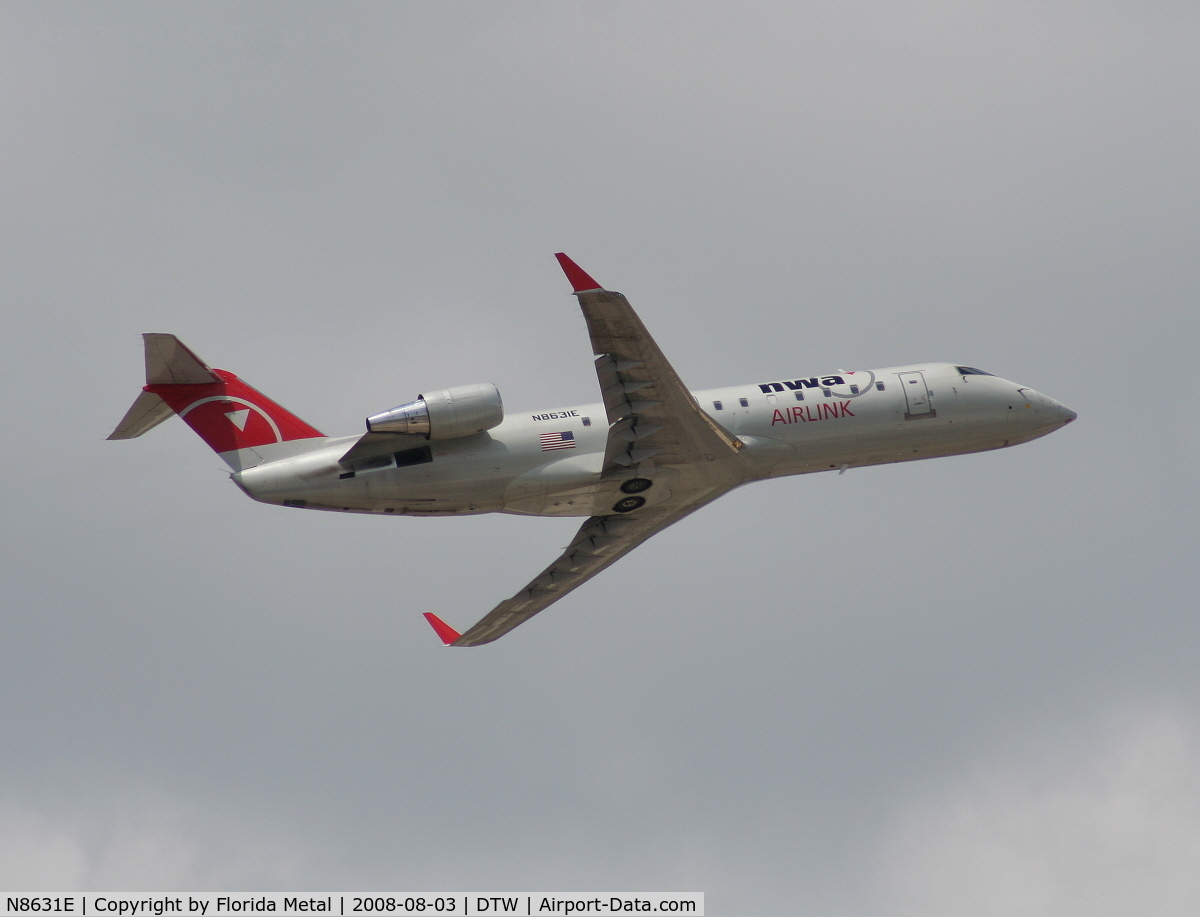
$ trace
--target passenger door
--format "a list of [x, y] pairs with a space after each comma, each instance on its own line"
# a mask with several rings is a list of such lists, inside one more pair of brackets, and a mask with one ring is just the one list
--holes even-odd
[[936, 412], [932, 407], [930, 395], [922, 372], [906, 372], [897, 374], [906, 399], [906, 407], [905, 420], [936, 416]]

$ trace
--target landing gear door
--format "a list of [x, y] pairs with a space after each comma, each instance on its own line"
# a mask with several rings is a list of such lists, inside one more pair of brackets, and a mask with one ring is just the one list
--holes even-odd
[[905, 372], [897, 374], [906, 399], [906, 406], [905, 419], [909, 420], [936, 416], [936, 412], [932, 407], [930, 395], [922, 372]]

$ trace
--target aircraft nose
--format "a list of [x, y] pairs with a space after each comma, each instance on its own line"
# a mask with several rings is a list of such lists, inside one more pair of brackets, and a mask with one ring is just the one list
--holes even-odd
[[1049, 417], [1056, 420], [1064, 424], [1074, 421], [1077, 417], [1077, 413], [1059, 402], [1046, 396], [1041, 396], [1046, 403], [1040, 410]]
[[1073, 421], [1078, 417], [1077, 413], [1054, 399], [1031, 389], [1023, 389], [1022, 391], [1028, 401], [1034, 405], [1038, 414], [1055, 423], [1064, 425]]

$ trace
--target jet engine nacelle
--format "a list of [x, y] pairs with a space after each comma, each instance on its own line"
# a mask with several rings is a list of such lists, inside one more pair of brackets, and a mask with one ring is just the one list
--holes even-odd
[[504, 415], [501, 396], [495, 384], [483, 383], [453, 387], [419, 395], [418, 399], [367, 418], [366, 425], [369, 433], [395, 433], [424, 435], [428, 440], [442, 440], [468, 436], [495, 427], [501, 423]]

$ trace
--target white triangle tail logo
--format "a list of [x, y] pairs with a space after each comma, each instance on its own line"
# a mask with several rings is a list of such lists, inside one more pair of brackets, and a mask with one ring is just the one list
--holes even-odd
[[241, 431], [244, 431], [250, 413], [249, 409], [242, 409], [242, 410], [227, 412], [225, 416]]

